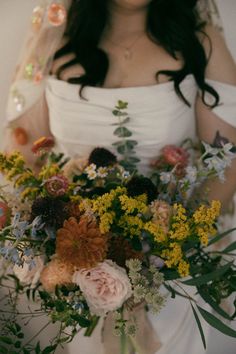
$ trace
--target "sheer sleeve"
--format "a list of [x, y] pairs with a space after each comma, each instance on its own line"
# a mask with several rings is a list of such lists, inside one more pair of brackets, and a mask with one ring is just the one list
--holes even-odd
[[41, 0], [39, 4], [33, 11], [29, 31], [22, 50], [18, 64], [15, 71], [9, 94], [7, 105], [5, 131], [4, 138], [4, 148], [6, 152], [14, 149], [21, 150], [30, 164], [34, 164], [34, 159], [30, 149], [33, 141], [43, 135], [50, 135], [47, 104], [45, 97], [45, 88], [47, 80], [54, 54], [64, 34], [66, 25], [67, 13], [70, 6], [71, 0], [62, 0], [57, 2], [50, 0]]

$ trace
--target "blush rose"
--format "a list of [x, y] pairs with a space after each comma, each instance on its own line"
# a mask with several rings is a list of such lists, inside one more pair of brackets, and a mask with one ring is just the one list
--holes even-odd
[[130, 281], [125, 270], [110, 260], [106, 260], [94, 268], [90, 269], [84, 269], [77, 271], [73, 274], [72, 281], [79, 286], [87, 302], [91, 312], [96, 315], [101, 316], [111, 311], [116, 310], [121, 307], [126, 300], [132, 296], [132, 290]]

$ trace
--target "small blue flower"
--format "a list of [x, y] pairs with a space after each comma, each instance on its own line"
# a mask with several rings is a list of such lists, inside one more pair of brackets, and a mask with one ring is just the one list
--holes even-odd
[[33, 221], [31, 225], [32, 226], [31, 231], [31, 237], [33, 238], [37, 238], [38, 234], [38, 231], [42, 230], [45, 224], [42, 220], [42, 217], [41, 216], [37, 216]]

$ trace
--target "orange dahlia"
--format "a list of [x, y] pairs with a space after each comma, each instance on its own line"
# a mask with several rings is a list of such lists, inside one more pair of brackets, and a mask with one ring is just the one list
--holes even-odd
[[101, 234], [100, 230], [96, 222], [90, 218], [84, 216], [80, 219], [79, 223], [73, 216], [64, 222], [63, 228], [59, 229], [57, 233], [56, 248], [56, 252], [59, 258], [66, 263], [70, 264], [78, 269], [95, 267], [98, 263], [103, 261], [105, 259], [107, 251], [107, 236]]

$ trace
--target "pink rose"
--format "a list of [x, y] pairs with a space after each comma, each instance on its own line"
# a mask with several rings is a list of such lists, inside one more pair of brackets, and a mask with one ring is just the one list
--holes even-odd
[[174, 145], [166, 145], [162, 150], [163, 156], [165, 159], [167, 163], [174, 166], [178, 164], [183, 165], [181, 166], [186, 166], [188, 161], [189, 156], [188, 152], [184, 149], [180, 147], [178, 147]]
[[94, 268], [90, 269], [85, 269], [75, 272], [71, 280], [78, 285], [83, 293], [84, 296], [92, 313], [99, 316], [104, 315], [109, 311], [113, 311], [121, 307], [126, 300], [132, 295], [132, 290], [130, 281], [125, 270], [110, 260], [106, 260]]

